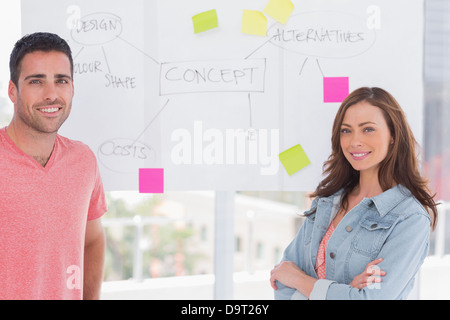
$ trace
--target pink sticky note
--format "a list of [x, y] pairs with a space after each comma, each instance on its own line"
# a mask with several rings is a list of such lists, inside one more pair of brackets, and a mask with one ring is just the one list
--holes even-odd
[[139, 193], [164, 193], [164, 169], [139, 169]]
[[342, 103], [349, 94], [349, 77], [324, 77], [324, 83], [323, 81], [324, 89], [324, 103]]

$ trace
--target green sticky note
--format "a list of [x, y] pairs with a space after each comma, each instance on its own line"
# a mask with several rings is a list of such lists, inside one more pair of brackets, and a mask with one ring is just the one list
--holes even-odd
[[218, 22], [217, 13], [215, 9], [213, 10], [207, 11], [196, 15], [192, 17], [194, 28], [194, 32], [195, 34], [209, 30], [218, 27]]
[[267, 35], [267, 19], [263, 13], [259, 11], [251, 10], [244, 10], [243, 13], [242, 23], [241, 28], [241, 32], [247, 34], [265, 36]]
[[283, 152], [278, 156], [280, 160], [287, 172], [290, 176], [299, 171], [307, 166], [311, 163], [309, 159], [301, 146], [302, 145], [296, 145], [290, 149]]
[[265, 13], [279, 22], [283, 24], [285, 24], [291, 15], [294, 9], [294, 6], [290, 0], [270, 0], [268, 4], [266, 6], [264, 10]]

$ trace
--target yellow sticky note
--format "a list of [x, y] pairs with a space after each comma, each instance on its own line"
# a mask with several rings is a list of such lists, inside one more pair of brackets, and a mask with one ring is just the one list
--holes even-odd
[[195, 34], [209, 30], [218, 27], [218, 22], [217, 13], [215, 9], [213, 10], [207, 11], [196, 15], [192, 17], [194, 28], [194, 32]]
[[280, 154], [279, 157], [280, 160], [287, 172], [290, 176], [299, 171], [307, 166], [311, 163], [309, 159], [301, 146], [302, 145], [297, 145]]
[[267, 36], [267, 19], [263, 13], [259, 11], [251, 10], [243, 10], [243, 17], [242, 21], [241, 32], [254, 35]]
[[294, 9], [294, 6], [290, 0], [270, 0], [265, 9], [264, 10], [265, 13], [279, 22], [283, 24], [285, 24], [291, 15]]

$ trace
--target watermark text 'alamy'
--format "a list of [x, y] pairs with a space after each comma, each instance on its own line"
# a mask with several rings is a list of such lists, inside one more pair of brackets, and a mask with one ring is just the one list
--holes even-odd
[[204, 130], [202, 121], [195, 121], [193, 130], [182, 128], [174, 130], [171, 135], [171, 141], [176, 143], [171, 150], [171, 159], [174, 164], [181, 165], [260, 165], [260, 175], [274, 175], [278, 173], [279, 167], [279, 129], [228, 129], [222, 130], [215, 128], [209, 128]]

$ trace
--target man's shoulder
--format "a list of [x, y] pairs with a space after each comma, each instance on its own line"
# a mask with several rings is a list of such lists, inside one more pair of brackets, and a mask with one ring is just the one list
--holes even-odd
[[74, 155], [79, 156], [83, 155], [85, 159], [88, 158], [86, 159], [96, 160], [95, 156], [93, 152], [89, 146], [81, 141], [75, 140], [59, 135], [57, 137], [60, 147], [61, 148], [63, 152], [69, 152]]

